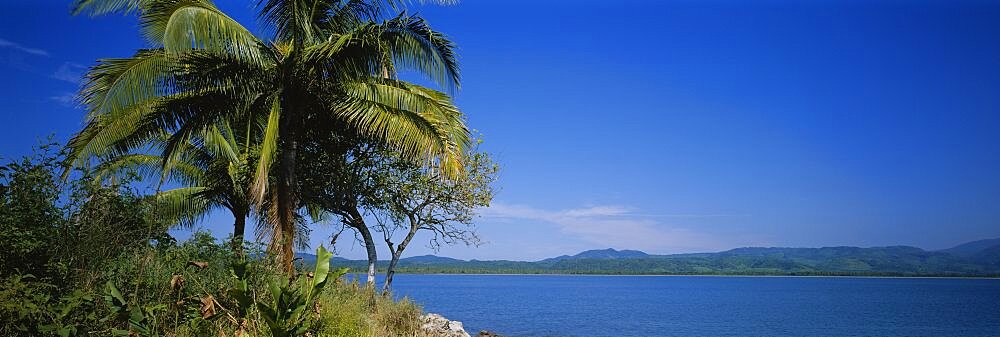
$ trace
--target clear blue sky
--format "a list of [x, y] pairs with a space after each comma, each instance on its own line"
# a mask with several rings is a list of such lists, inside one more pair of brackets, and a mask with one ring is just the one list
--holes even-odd
[[[479, 221], [480, 232], [489, 243], [479, 248], [447, 247], [439, 254], [463, 258], [531, 260], [596, 248], [629, 248], [661, 253], [721, 250], [741, 246], [914, 245], [932, 250], [968, 241], [1000, 235], [1000, 1], [588, 1], [468, 0], [457, 6], [413, 8], [458, 42], [465, 81], [457, 101], [503, 166], [500, 195]], [[69, 103], [80, 73], [97, 58], [127, 56], [142, 45], [133, 17], [70, 17], [65, 1], [0, 1], [0, 155], [8, 158], [24, 153], [48, 133], [63, 141], [82, 125], [83, 111]], [[254, 13], [247, 2], [218, 0], [235, 18], [253, 26]], [[203, 226], [225, 236], [232, 220], [218, 215]], [[363, 250], [345, 243], [340, 250], [348, 258], [362, 258]], [[316, 230], [313, 242], [324, 242], [328, 229]], [[416, 244], [408, 256], [430, 252]]]

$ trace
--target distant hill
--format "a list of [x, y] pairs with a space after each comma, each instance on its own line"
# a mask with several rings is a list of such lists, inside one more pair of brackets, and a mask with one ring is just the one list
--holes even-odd
[[995, 239], [988, 239], [975, 241], [962, 244], [948, 249], [940, 250], [942, 252], [964, 257], [970, 257], [991, 249], [994, 249], [1000, 246], [1000, 237]]
[[423, 256], [418, 256], [403, 258], [400, 259], [399, 263], [412, 264], [425, 264], [448, 263], [463, 262], [463, 260], [445, 257], [441, 257], [433, 255], [421, 255]]
[[566, 255], [542, 260], [542, 262], [546, 262], [577, 259], [614, 259], [637, 258], [644, 258], [652, 256], [641, 251], [633, 250], [622, 250], [620, 251], [610, 248], [602, 250], [588, 250], [572, 256]]
[[[314, 264], [317, 258], [315, 254], [303, 253], [296, 253], [296, 258], [299, 258], [303, 264], [310, 265]], [[332, 257], [330, 263], [344, 265], [342, 264], [354, 262], [354, 261], [339, 257]]]
[[940, 252], [946, 253], [962, 257], [980, 264], [1000, 268], [1000, 238], [994, 239], [979, 240], [959, 245], [949, 249], [941, 250]]
[[[846, 275], [923, 276], [1000, 276], [1000, 240], [982, 240], [939, 251], [927, 251], [916, 247], [900, 246], [860, 248], [854, 247], [795, 248], [755, 247], [739, 248], [715, 253], [652, 255], [637, 250], [588, 250], [575, 255], [565, 255], [533, 262], [500, 260], [494, 261], [463, 260], [429, 255], [401, 258], [398, 269], [402, 273], [447, 273], [600, 274], [675, 275], [705, 274], [710, 275]], [[364, 271], [366, 261], [335, 259], [334, 264]], [[307, 264], [316, 259], [309, 254], [300, 254]], [[378, 265], [381, 269], [388, 263], [380, 260]]]

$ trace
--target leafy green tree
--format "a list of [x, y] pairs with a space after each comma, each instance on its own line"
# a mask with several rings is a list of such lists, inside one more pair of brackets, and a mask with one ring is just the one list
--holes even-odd
[[[381, 232], [393, 256], [390, 262], [389, 283], [402, 253], [418, 230], [426, 230], [433, 234], [430, 244], [436, 248], [443, 244], [462, 242], [469, 244], [479, 243], [472, 224], [476, 208], [488, 206], [494, 192], [493, 185], [497, 177], [498, 167], [486, 153], [470, 151], [463, 160], [463, 174], [456, 176], [449, 176], [438, 170], [421, 166], [407, 160], [398, 153], [367, 144], [356, 144], [350, 148], [337, 147], [330, 144], [304, 157], [302, 171], [311, 173], [304, 175], [303, 194], [320, 213], [326, 212], [337, 217], [344, 226], [353, 230], [367, 251], [367, 284], [374, 288], [377, 260], [377, 232]], [[376, 224], [369, 225], [368, 219], [376, 219]], [[393, 243], [396, 239], [402, 240], [398, 246]], [[394, 237], [402, 233], [402, 238]]]
[[92, 180], [87, 172], [80, 172], [73, 180], [62, 182], [58, 173], [62, 168], [62, 153], [51, 144], [36, 148], [33, 154], [0, 167], [0, 238], [9, 248], [0, 251], [0, 275], [9, 275], [16, 272], [32, 274], [39, 278], [61, 279], [69, 269], [96, 270], [96, 261], [111, 258], [129, 249], [166, 235], [166, 227], [154, 219], [153, 209], [137, 191], [129, 186], [131, 179], [125, 175], [119, 183], [106, 186]]
[[335, 130], [336, 134], [361, 137], [395, 150], [412, 159], [435, 164], [446, 173], [459, 173], [461, 158], [470, 139], [462, 115], [447, 94], [398, 79], [397, 70], [417, 71], [444, 88], [458, 88], [459, 76], [453, 45], [444, 35], [431, 29], [421, 17], [410, 15], [386, 15], [399, 10], [405, 1], [261, 0], [259, 16], [269, 37], [261, 39], [206, 0], [77, 0], [74, 12], [91, 14], [126, 13], [138, 15], [142, 32], [152, 46], [126, 58], [104, 59], [87, 74], [87, 81], [79, 97], [89, 111], [86, 126], [69, 143], [71, 163], [83, 167], [95, 156], [132, 152], [164, 129], [171, 133], [161, 154], [165, 162], [178, 155], [180, 147], [204, 129], [224, 121], [254, 121], [262, 131], [258, 141], [260, 151], [250, 191], [253, 201], [262, 207], [273, 249], [279, 252], [286, 270], [292, 269], [293, 240], [303, 219], [298, 164], [301, 149], [310, 145], [309, 130]]
[[304, 172], [311, 172], [303, 177], [304, 181], [302, 192], [305, 200], [309, 201], [308, 207], [314, 219], [327, 220], [333, 217], [337, 218], [343, 226], [356, 232], [367, 252], [367, 286], [373, 290], [375, 285], [376, 265], [378, 260], [377, 251], [377, 244], [366, 220], [367, 206], [379, 187], [375, 184], [376, 178], [387, 162], [379, 154], [384, 151], [373, 145], [362, 143], [355, 143], [349, 146], [350, 140], [338, 142], [329, 142], [321, 146], [309, 149], [310, 152], [301, 163]]
[[4, 245], [4, 249], [0, 250], [0, 275], [11, 275], [16, 269], [25, 273], [39, 273], [52, 256], [51, 244], [58, 232], [58, 228], [63, 222], [64, 217], [63, 210], [58, 203], [62, 189], [53, 173], [59, 166], [58, 152], [53, 145], [44, 145], [36, 149], [33, 155], [0, 166], [0, 240]]
[[[144, 153], [131, 153], [108, 158], [95, 168], [100, 176], [116, 176], [137, 172], [143, 175], [157, 177], [164, 183], [177, 183], [180, 187], [157, 192], [153, 197], [159, 216], [172, 222], [190, 226], [214, 209], [227, 209], [234, 218], [232, 247], [235, 251], [242, 252], [247, 218], [251, 213], [252, 203], [249, 196], [250, 181], [257, 148], [251, 145], [243, 134], [224, 121], [212, 126], [191, 138], [187, 143], [181, 145], [172, 159], [163, 166], [163, 160], [159, 155]], [[151, 141], [151, 148], [161, 148], [166, 145], [167, 135]]]
[[132, 180], [127, 176], [116, 184], [102, 185], [85, 172], [76, 172], [68, 182], [59, 178], [63, 154], [50, 144], [36, 148], [33, 154], [0, 166], [0, 238], [6, 245], [0, 252], [0, 320], [0, 336], [84, 336], [98, 323], [91, 293], [86, 290], [91, 281], [101, 276], [112, 260], [154, 242], [166, 239], [166, 226], [154, 219], [153, 209], [146, 199], [129, 186]]
[[[499, 166], [484, 152], [470, 152], [463, 161], [465, 167], [464, 174], [457, 178], [444, 177], [439, 172], [418, 166], [394, 156], [382, 157], [387, 162], [374, 174], [376, 187], [369, 206], [375, 216], [378, 231], [382, 233], [384, 241], [392, 256], [386, 270], [386, 278], [383, 291], [389, 290], [400, 258], [418, 231], [422, 230], [431, 233], [430, 246], [436, 250], [443, 244], [458, 244], [477, 245], [481, 242], [475, 231], [474, 220], [477, 209], [489, 206], [495, 193], [494, 183], [498, 178]], [[397, 239], [398, 233], [402, 233], [402, 237]]]
[[163, 220], [162, 211], [152, 201], [137, 188], [132, 186], [137, 177], [124, 177], [113, 184], [104, 185], [85, 171], [79, 178], [70, 182], [66, 219], [59, 229], [59, 240], [53, 243], [53, 251], [57, 253], [58, 262], [75, 271], [86, 271], [76, 275], [85, 282], [100, 273], [108, 261], [147, 245], [152, 241], [160, 242], [173, 240], [167, 233], [170, 223]]

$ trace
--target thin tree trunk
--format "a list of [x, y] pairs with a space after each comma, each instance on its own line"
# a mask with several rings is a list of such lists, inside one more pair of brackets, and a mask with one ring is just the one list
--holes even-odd
[[362, 237], [366, 248], [368, 261], [367, 272], [367, 278], [365, 291], [368, 295], [368, 305], [373, 313], [377, 311], [376, 286], [375, 279], [377, 256], [376, 246], [372, 236], [371, 232], [366, 225], [364, 219], [358, 211], [356, 207], [347, 211], [351, 213], [351, 226], [357, 230]]
[[375, 279], [377, 256], [376, 244], [370, 231], [365, 222], [363, 217], [358, 210], [356, 206], [352, 206], [345, 210], [350, 216], [349, 225], [358, 231], [362, 238], [366, 249], [368, 262], [367, 273], [367, 286], [374, 289], [375, 285]]
[[415, 225], [415, 220], [411, 217], [411, 227], [406, 236], [394, 250], [390, 245], [390, 249], [392, 252], [392, 258], [386, 270], [386, 279], [383, 288], [383, 293], [387, 293], [391, 290], [391, 285], [397, 264], [403, 252], [410, 242], [416, 233], [419, 227]]
[[374, 288], [375, 284], [375, 280], [377, 256], [376, 246], [371, 233], [369, 229], [365, 226], [363, 220], [355, 228], [358, 230], [362, 237], [366, 248], [368, 261], [367, 272], [367, 286]]
[[395, 273], [395, 268], [401, 255], [402, 250], [398, 250], [395, 252], [393, 252], [391, 260], [387, 268], [386, 273], [386, 277], [385, 282], [383, 286], [383, 294], [387, 294], [390, 290], [392, 281], [393, 281], [393, 277]]

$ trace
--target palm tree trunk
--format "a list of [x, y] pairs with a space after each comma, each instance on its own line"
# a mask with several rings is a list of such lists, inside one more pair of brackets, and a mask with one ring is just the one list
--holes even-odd
[[297, 148], [294, 132], [294, 109], [284, 109], [279, 125], [280, 159], [276, 189], [277, 195], [275, 202], [277, 209], [276, 219], [278, 227], [281, 232], [279, 258], [284, 271], [289, 274], [294, 273], [294, 242], [297, 230], [295, 212], [298, 201], [296, 168]]
[[234, 227], [232, 247], [234, 253], [238, 256], [243, 256], [243, 251], [244, 237], [246, 221], [246, 215], [236, 214], [240, 212], [234, 212]]
[[[294, 192], [295, 180], [295, 172], [294, 168], [283, 168], [282, 178], [278, 186], [278, 198], [277, 202], [278, 212], [278, 219], [282, 242], [280, 254], [283, 268], [287, 273], [291, 273], [295, 270], [293, 264], [294, 254], [293, 250], [296, 228], [294, 213], [294, 207], [296, 196]], [[294, 163], [294, 154], [289, 155], [283, 155], [283, 159]], [[290, 152], [295, 153], [292, 149]]]

